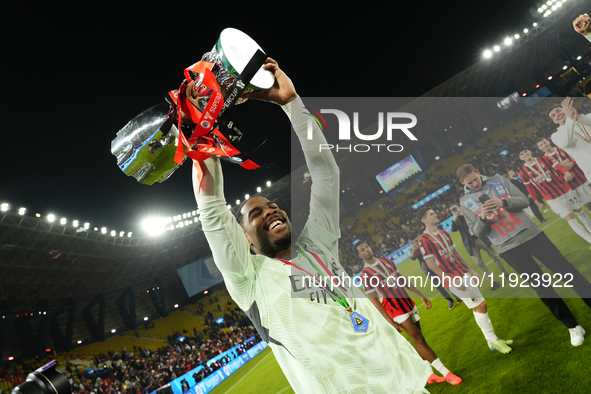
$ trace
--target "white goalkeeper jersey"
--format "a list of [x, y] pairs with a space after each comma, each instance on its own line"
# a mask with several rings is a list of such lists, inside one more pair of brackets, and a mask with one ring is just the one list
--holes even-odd
[[313, 131], [313, 140], [307, 141], [307, 119], [300, 98], [283, 107], [289, 116], [301, 142], [313, 181], [309, 219], [296, 244], [296, 251], [290, 260], [292, 266], [279, 260], [260, 255], [251, 255], [248, 243], [242, 229], [228, 209], [223, 194], [223, 180], [219, 159], [210, 159], [204, 162], [211, 176], [205, 175], [201, 191], [196, 193], [202, 225], [216, 264], [223, 275], [227, 289], [234, 300], [248, 315], [264, 340], [268, 342], [285, 375], [296, 393], [427, 393], [424, 387], [432, 371], [428, 362], [421, 359], [411, 344], [390, 325], [359, 289], [348, 284], [338, 290], [347, 300], [351, 307], [370, 321], [366, 333], [354, 332], [348, 311], [331, 297], [330, 290], [315, 286], [304, 280], [298, 267], [316, 276], [315, 268], [342, 278], [343, 269], [338, 261], [339, 217], [339, 179], [338, 168], [330, 151], [319, 152], [319, 143], [327, 143], [316, 125]]
[[591, 114], [581, 115], [581, 118], [577, 121], [567, 118], [564, 125], [560, 125], [555, 133], [551, 135], [552, 143], [566, 151], [575, 161], [583, 171], [587, 178], [591, 180]]

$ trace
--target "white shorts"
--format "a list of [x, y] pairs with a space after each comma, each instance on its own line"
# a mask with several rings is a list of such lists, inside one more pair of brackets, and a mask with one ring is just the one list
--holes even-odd
[[[472, 276], [467, 272], [462, 280], [462, 285], [467, 285], [464, 291], [459, 290], [453, 286], [453, 281], [449, 289], [456, 297], [461, 299], [469, 309], [473, 309], [485, 301], [485, 300], [478, 287], [470, 286], [470, 279]], [[460, 280], [456, 279], [456, 283]]]
[[572, 190], [557, 198], [550, 200], [546, 200], [550, 208], [554, 212], [562, 218], [566, 217], [569, 214], [574, 210], [580, 208], [584, 205], [584, 201], [581, 200], [573, 190]]
[[410, 318], [411, 318], [413, 323], [415, 323], [420, 320], [420, 317], [417, 309], [415, 305], [411, 311], [405, 314], [401, 315], [399, 315], [393, 318], [393, 321], [399, 324], [400, 324]]
[[584, 203], [586, 203], [591, 202], [591, 184], [588, 182], [586, 182], [580, 186], [576, 189], [574, 191], [575, 196], [579, 199]]

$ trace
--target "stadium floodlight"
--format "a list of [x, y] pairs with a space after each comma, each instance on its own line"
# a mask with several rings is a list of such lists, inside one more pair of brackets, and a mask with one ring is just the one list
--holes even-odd
[[47, 220], [50, 222], [51, 222], [55, 221], [55, 216], [54, 214], [50, 214], [47, 216]]
[[125, 234], [125, 232], [124, 231], [120, 231], [119, 236], [119, 237], [123, 237]]
[[459, 141], [458, 146], [462, 146], [462, 142], [460, 142]]
[[5, 203], [3, 203], [0, 205], [0, 209], [3, 213], [4, 212], [8, 211], [9, 207], [9, 204]]
[[262, 191], [261, 187], [257, 187], [256, 191], [257, 189], [257, 193], [260, 193]]
[[114, 230], [113, 229], [110, 233], [111, 236], [115, 237], [116, 235], [116, 231]]
[[245, 194], [245, 200], [247, 200], [251, 197], [250, 196], [249, 194]]
[[492, 55], [492, 51], [488, 50], [485, 50], [483, 53], [483, 57], [486, 58], [490, 58]]
[[148, 233], [149, 236], [155, 236], [160, 234], [164, 232], [164, 228], [165, 220], [159, 217], [150, 217], [152, 218], [147, 218], [143, 220], [141, 224], [144, 231]]
[[144, 317], [144, 321], [148, 321], [148, 317]]
[[240, 200], [237, 199], [236, 201], [236, 205], [240, 205]]
[[523, 93], [522, 95], [523, 97], [527, 96], [527, 93]]
[[440, 156], [437, 156], [436, 155], [435, 160], [439, 160], [440, 158]]
[[485, 133], [487, 131], [487, 127], [484, 127], [483, 130]]
[[187, 218], [187, 214], [185, 212], [183, 215], [182, 213], [182, 218], [185, 219]]
[[133, 236], [132, 235], [132, 232], [128, 232], [127, 235], [129, 237]]
[[529, 30], [526, 28], [522, 31], [527, 34]]
[[184, 227], [184, 223], [182, 222], [180, 222], [179, 225], [180, 228], [183, 228]]
[[87, 221], [84, 225], [84, 228], [88, 230], [90, 227], [90, 225]]
[[104, 234], [108, 233], [107, 232], [107, 228], [106, 227], [102, 227], [101, 229], [101, 233]]
[[550, 0], [548, 0], [546, 4], [548, 5], [552, 5], [552, 1]]
[[271, 185], [271, 181], [267, 181], [266, 184], [267, 187], [270, 187]]
[[227, 206], [228, 209], [231, 209], [231, 205], [229, 203]]
[[512, 44], [513, 40], [509, 37], [507, 37], [506, 39], [505, 37], [504, 44], [508, 46]]
[[533, 25], [533, 27], [537, 27], [538, 23], [537, 25], [537, 22], [534, 22]]
[[98, 227], [94, 227], [94, 231], [98, 231], [99, 230]]
[[63, 225], [65, 225], [67, 223], [67, 219], [65, 218], [61, 218], [60, 220], [60, 224]]
[[79, 221], [77, 220], [73, 220], [72, 224], [74, 228], [75, 227], [78, 227], [79, 225]]
[[539, 13], [542, 13], [543, 11], [543, 7], [542, 9], [541, 7], [537, 9], [538, 14]]
[[550, 76], [549, 75], [548, 80], [552, 80], [553, 78], [554, 77]]
[[77, 344], [81, 345], [79, 344], [82, 344], [82, 340], [78, 340], [77, 343]]
[[112, 329], [111, 332], [112, 333], [116, 333], [116, 329]]
[[18, 214], [21, 215], [25, 215], [26, 209], [27, 208], [22, 207], [20, 209], [19, 207]]
[[180, 305], [176, 304], [175, 303], [174, 308], [178, 308], [179, 306]]
[[40, 213], [36, 213], [35, 217], [36, 216], [38, 218], [42, 217], [41, 216], [41, 214]]
[[563, 65], [563, 70], [565, 70], [569, 67], [566, 65], [564, 67]]
[[580, 60], [583, 58], [580, 56], [579, 56], [575, 59]]
[[545, 5], [543, 5], [539, 8], [543, 8], [541, 9], [545, 10], [547, 9], [547, 5], [543, 4]]
[[519, 34], [515, 34], [514, 37], [515, 39], [519, 39], [520, 37], [520, 35]]

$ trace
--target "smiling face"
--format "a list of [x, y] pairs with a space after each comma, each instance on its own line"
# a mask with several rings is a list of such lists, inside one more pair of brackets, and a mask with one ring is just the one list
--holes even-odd
[[550, 143], [547, 139], [544, 139], [536, 143], [538, 147], [538, 148], [546, 153], [552, 153], [554, 149], [553, 148]]
[[556, 124], [560, 124], [560, 125], [564, 124], [566, 119], [566, 115], [561, 107], [556, 107], [551, 110], [548, 114], [548, 115], [552, 121]]
[[460, 181], [462, 184], [466, 186], [472, 190], [477, 191], [481, 189], [482, 187], [482, 180], [480, 176], [480, 174], [478, 170], [474, 171], [476, 172], [472, 172], [467, 175], [462, 179]]
[[240, 212], [242, 216], [241, 224], [250, 246], [255, 253], [264, 255], [270, 257], [276, 257], [278, 253], [283, 252], [289, 249], [291, 245], [291, 224], [286, 213], [282, 210], [274, 203], [263, 197], [253, 197], [246, 201], [242, 207]]
[[523, 150], [519, 153], [519, 158], [523, 161], [529, 161], [532, 157], [531, 151], [527, 149]]

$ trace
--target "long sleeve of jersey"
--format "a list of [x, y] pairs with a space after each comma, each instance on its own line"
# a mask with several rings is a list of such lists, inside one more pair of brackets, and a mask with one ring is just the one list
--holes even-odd
[[[339, 201], [340, 195], [339, 191], [340, 171], [330, 150], [320, 151], [321, 145], [327, 143], [325, 138], [318, 126], [307, 113], [301, 99], [297, 99], [282, 107], [290, 119], [301, 145], [312, 180], [310, 212], [310, 220], [318, 221], [320, 225], [336, 236], [340, 237], [339, 226]], [[311, 139], [309, 139], [308, 124], [312, 127]]]

